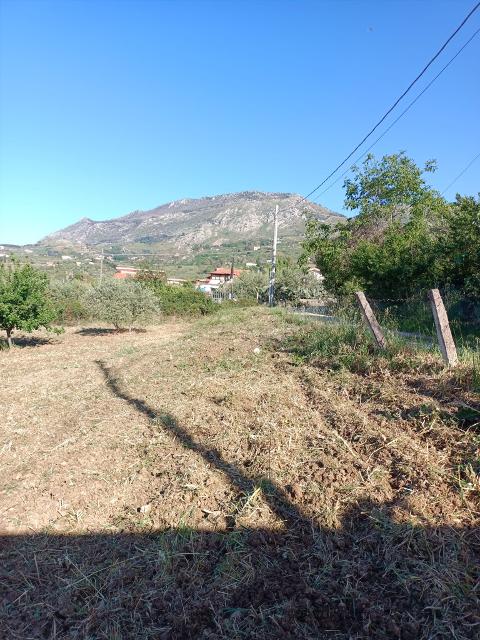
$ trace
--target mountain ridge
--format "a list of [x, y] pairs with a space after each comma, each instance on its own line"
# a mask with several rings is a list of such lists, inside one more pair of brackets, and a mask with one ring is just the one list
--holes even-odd
[[343, 220], [344, 216], [312, 202], [304, 201], [298, 194], [279, 192], [242, 191], [243, 192], [206, 196], [202, 198], [186, 198], [165, 203], [148, 210], [136, 210], [121, 216], [103, 220], [94, 220], [86, 216], [71, 225], [45, 236], [37, 244], [44, 245], [65, 243], [90, 246], [114, 244], [128, 245], [133, 243], [170, 245], [188, 252], [198, 245], [219, 245], [236, 240], [262, 239], [269, 236], [275, 205], [279, 205], [279, 229], [288, 236], [299, 237], [303, 234], [305, 214], [309, 214], [325, 222], [335, 222]]

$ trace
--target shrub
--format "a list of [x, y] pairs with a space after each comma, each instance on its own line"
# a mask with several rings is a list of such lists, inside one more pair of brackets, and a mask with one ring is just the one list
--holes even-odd
[[89, 317], [89, 312], [85, 300], [88, 289], [87, 285], [76, 279], [66, 283], [51, 283], [50, 288], [51, 296], [53, 304], [56, 310], [57, 318], [63, 323], [74, 323]]
[[48, 281], [46, 275], [39, 271], [29, 264], [23, 266], [14, 263], [0, 266], [0, 328], [6, 331], [8, 346], [12, 345], [11, 335], [14, 330], [32, 331], [41, 327], [48, 327], [55, 318], [55, 310], [48, 294]]
[[128, 327], [130, 329], [135, 325], [142, 325], [148, 322], [159, 311], [157, 301], [153, 293], [136, 282], [129, 282], [110, 280], [99, 284], [90, 289], [85, 297], [85, 305], [91, 317], [113, 324], [116, 329]]
[[214, 302], [202, 292], [197, 290], [191, 284], [185, 284], [181, 286], [169, 285], [165, 282], [163, 278], [147, 277], [141, 276], [138, 281], [145, 290], [149, 290], [155, 295], [162, 313], [167, 316], [201, 316], [210, 314], [218, 310], [218, 305]]

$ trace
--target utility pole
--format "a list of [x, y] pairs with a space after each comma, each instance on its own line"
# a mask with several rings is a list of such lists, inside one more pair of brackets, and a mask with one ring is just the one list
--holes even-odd
[[271, 266], [270, 275], [269, 290], [268, 303], [270, 307], [274, 306], [275, 281], [276, 267], [277, 242], [278, 232], [278, 210], [280, 206], [276, 205], [274, 217], [274, 228], [273, 245]]
[[103, 271], [104, 253], [104, 249], [102, 246], [102, 253], [100, 261], [100, 283], [102, 282], [103, 278]]

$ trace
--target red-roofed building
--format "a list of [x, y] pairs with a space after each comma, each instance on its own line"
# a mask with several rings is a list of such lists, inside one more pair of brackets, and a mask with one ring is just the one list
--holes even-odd
[[227, 267], [220, 267], [209, 273], [209, 274], [206, 278], [197, 280], [196, 283], [196, 287], [200, 290], [209, 293], [218, 288], [223, 284], [237, 277], [241, 274], [241, 270]]
[[[124, 279], [135, 278], [138, 274], [143, 272], [144, 270], [140, 268], [130, 267], [132, 266], [116, 266], [116, 271], [113, 276], [116, 279]], [[165, 273], [162, 271], [154, 271], [154, 274], [160, 276], [165, 276]], [[178, 282], [184, 282], [179, 279], [171, 279], [176, 281], [175, 284]]]
[[121, 279], [134, 278], [141, 270], [137, 268], [132, 267], [116, 266], [116, 272], [113, 277], [116, 279]]

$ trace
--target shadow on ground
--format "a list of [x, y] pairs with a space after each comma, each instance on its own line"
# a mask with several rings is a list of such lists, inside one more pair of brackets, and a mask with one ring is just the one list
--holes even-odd
[[196, 531], [183, 527], [164, 531], [64, 536], [50, 534], [6, 536], [0, 539], [0, 613], [2, 638], [167, 639], [219, 638], [356, 640], [367, 638], [411, 640], [437, 638], [472, 639], [480, 637], [480, 531], [474, 528], [413, 526], [399, 521], [394, 512], [402, 500], [381, 504], [365, 499], [343, 516], [340, 527], [333, 529], [315, 524], [292, 499], [287, 490], [261, 478], [250, 477], [223, 458], [220, 452], [206, 447], [185, 430], [172, 415], [129, 395], [104, 363], [97, 362], [112, 392], [176, 437], [180, 444], [196, 452], [242, 495], [261, 484], [264, 497], [285, 525], [279, 530], [240, 528], [233, 517], [225, 532]]
[[[13, 348], [18, 347], [22, 348], [29, 347], [35, 347], [42, 346], [50, 344], [54, 344], [54, 338], [34, 336], [17, 336], [19, 337], [12, 338], [13, 342]], [[0, 350], [8, 349], [8, 343], [6, 339], [0, 338]]]
[[115, 335], [123, 333], [146, 333], [146, 329], [138, 328], [132, 328], [131, 330], [122, 328], [118, 329], [112, 328], [104, 328], [90, 327], [88, 328], [83, 328], [76, 331], [75, 333], [84, 336], [100, 336]]

